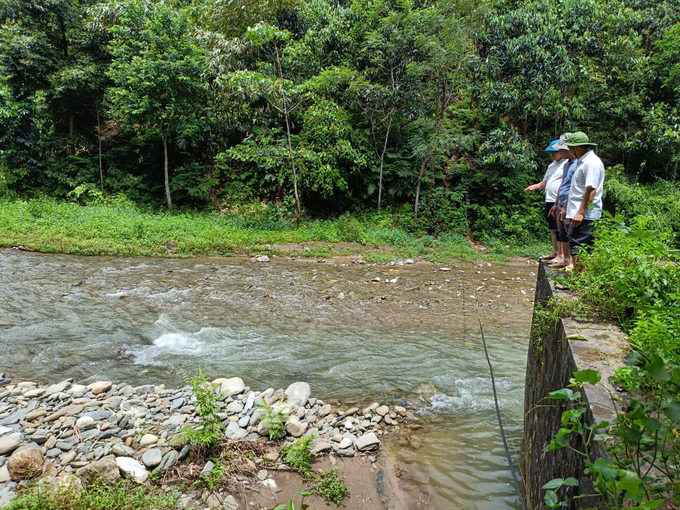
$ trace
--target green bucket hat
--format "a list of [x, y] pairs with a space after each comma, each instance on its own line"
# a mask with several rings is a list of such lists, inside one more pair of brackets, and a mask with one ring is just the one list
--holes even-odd
[[595, 147], [598, 145], [590, 142], [588, 137], [585, 133], [581, 132], [575, 132], [570, 136], [566, 142], [567, 147], [571, 147], [584, 146]]

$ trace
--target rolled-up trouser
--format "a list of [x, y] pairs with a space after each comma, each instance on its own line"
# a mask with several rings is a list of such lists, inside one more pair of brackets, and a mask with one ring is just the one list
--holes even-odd
[[580, 249], [584, 249], [588, 251], [592, 249], [593, 242], [594, 220], [583, 220], [577, 227], [573, 227], [571, 219], [568, 220], [567, 230], [570, 248], [570, 252], [572, 256], [577, 255]]

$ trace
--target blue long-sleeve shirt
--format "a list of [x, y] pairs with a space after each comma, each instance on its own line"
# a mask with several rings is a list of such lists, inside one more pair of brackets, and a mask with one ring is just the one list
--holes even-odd
[[558, 212], [559, 212], [567, 201], [568, 197], [569, 197], [573, 176], [578, 166], [579, 160], [575, 159], [568, 162], [568, 164], [564, 166], [562, 183], [561, 184], [558, 193], [558, 202], [557, 200]]

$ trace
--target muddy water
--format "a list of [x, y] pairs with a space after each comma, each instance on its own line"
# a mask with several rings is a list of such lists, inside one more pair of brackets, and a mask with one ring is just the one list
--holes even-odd
[[82, 381], [107, 379], [135, 384], [152, 383], [181, 384], [181, 369], [194, 373], [199, 365], [212, 377], [240, 376], [253, 388], [281, 387], [298, 380], [309, 381], [316, 396], [352, 404], [391, 401], [417, 406], [425, 425], [416, 435], [393, 439], [391, 447], [405, 482], [428, 493], [417, 505], [422, 508], [468, 508], [501, 509], [518, 508], [497, 429], [490, 386], [471, 297], [477, 287], [483, 319], [510, 433], [520, 449], [524, 369], [536, 266], [524, 262], [505, 265], [477, 264], [472, 275], [466, 263], [441, 271], [442, 266], [423, 263], [401, 266], [356, 264], [350, 259], [334, 259], [325, 262], [277, 259], [266, 265], [239, 259], [168, 259], [85, 257], [26, 253], [7, 250], [0, 252], [0, 370], [14, 376], [50, 381], [70, 376]]

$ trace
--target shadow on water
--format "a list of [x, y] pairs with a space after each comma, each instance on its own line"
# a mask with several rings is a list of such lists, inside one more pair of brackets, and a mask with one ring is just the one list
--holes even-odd
[[[194, 374], [199, 366], [213, 377], [241, 376], [252, 388], [283, 387], [299, 379], [311, 383], [314, 396], [348, 403], [405, 402], [424, 417], [422, 430], [390, 440], [389, 449], [411, 482], [431, 495], [423, 508], [469, 508], [504, 509], [519, 508], [497, 428], [489, 379], [475, 318], [470, 266], [463, 263], [447, 268], [423, 262], [412, 265], [359, 265], [346, 258], [324, 262], [280, 260], [265, 265], [242, 259], [157, 259], [65, 256], [27, 253], [0, 250], [0, 369], [16, 377], [50, 381], [71, 376], [81, 381], [107, 379], [135, 384], [151, 383], [182, 384], [181, 370]], [[505, 265], [476, 264], [474, 278], [506, 418], [517, 449], [521, 440], [524, 370], [536, 266], [524, 262]]]

